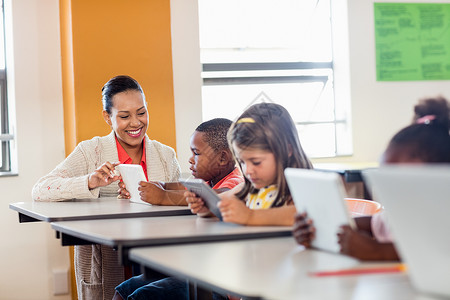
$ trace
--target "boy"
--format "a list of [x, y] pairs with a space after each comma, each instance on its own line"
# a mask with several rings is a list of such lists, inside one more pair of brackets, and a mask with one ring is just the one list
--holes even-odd
[[[217, 118], [201, 123], [195, 130], [190, 139], [190, 146], [192, 154], [189, 160], [191, 173], [193, 177], [203, 179], [214, 189], [219, 193], [223, 192], [232, 188], [243, 181], [243, 178], [236, 166], [227, 141], [227, 133], [232, 123], [230, 120], [222, 118]], [[139, 188], [141, 199], [146, 202], [156, 205], [187, 205], [183, 195], [185, 188], [181, 183], [175, 182], [157, 182], [153, 181], [147, 182], [142, 181]], [[121, 197], [129, 198], [129, 194], [126, 190], [123, 182], [119, 183]]]

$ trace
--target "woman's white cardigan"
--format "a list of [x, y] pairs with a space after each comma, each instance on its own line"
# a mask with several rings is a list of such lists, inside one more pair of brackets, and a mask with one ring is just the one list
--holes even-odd
[[[118, 161], [118, 155], [114, 131], [108, 135], [103, 137], [95, 137], [90, 140], [80, 142], [71, 154], [51, 172], [40, 179], [34, 186], [32, 192], [33, 201], [59, 201], [76, 198], [81, 199], [94, 199], [99, 197], [118, 196], [118, 181], [107, 186], [88, 190], [88, 176], [96, 169], [106, 161], [114, 162]], [[76, 246], [74, 260], [78, 295], [79, 299], [112, 299], [114, 292], [114, 287], [124, 280], [124, 271], [118, 260], [117, 252], [109, 247], [101, 245], [91, 245], [87, 246]], [[145, 135], [145, 144], [148, 179], [152, 181], [178, 181], [180, 174], [180, 168], [173, 149], [156, 141], [151, 140]]]

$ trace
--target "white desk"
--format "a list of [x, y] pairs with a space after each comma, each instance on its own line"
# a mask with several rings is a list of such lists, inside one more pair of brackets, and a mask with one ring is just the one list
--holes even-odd
[[350, 257], [313, 250], [306, 250], [301, 246], [296, 245], [295, 240], [290, 237], [281, 237], [263, 239], [210, 243], [199, 245], [192, 244], [186, 245], [137, 248], [130, 250], [129, 259], [141, 264], [147, 268], [196, 283], [201, 287], [214, 290], [226, 294], [232, 294], [249, 299], [278, 299], [282, 300], [301, 299], [314, 300], [335, 299], [388, 299], [413, 299], [418, 300], [432, 299], [415, 292], [406, 274], [401, 273], [342, 276], [313, 277], [308, 275], [309, 272], [368, 266], [375, 263], [362, 263]]
[[19, 222], [27, 222], [40, 221], [51, 222], [62, 221], [85, 220], [100, 219], [123, 218], [130, 218], [160, 216], [187, 215], [192, 215], [187, 206], [163, 206], [149, 205], [131, 202], [126, 199], [118, 199], [115, 197], [105, 197], [96, 199], [77, 199], [58, 202], [24, 202], [12, 203], [8, 206], [19, 213]]
[[118, 249], [120, 258], [126, 260], [127, 251], [134, 247], [174, 244], [193, 243], [245, 239], [280, 236], [290, 236], [292, 233], [292, 228], [287, 226], [243, 226], [229, 223], [221, 222], [216, 218], [203, 218], [192, 216], [185, 216], [114, 219], [98, 220], [68, 221], [51, 223], [51, 227], [59, 233], [62, 241], [62, 245], [79, 245], [93, 243], [107, 245]]

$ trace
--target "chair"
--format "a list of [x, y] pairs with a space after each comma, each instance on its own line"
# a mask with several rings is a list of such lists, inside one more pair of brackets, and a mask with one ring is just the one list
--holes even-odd
[[363, 216], [369, 216], [379, 212], [383, 209], [382, 205], [378, 202], [370, 200], [353, 198], [345, 198], [346, 203], [349, 211], [351, 213], [352, 217]]

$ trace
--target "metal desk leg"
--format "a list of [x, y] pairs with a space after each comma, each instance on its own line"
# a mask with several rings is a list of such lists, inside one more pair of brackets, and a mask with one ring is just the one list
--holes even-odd
[[211, 291], [204, 289], [198, 286], [195, 282], [191, 282], [188, 280], [185, 281], [188, 283], [189, 300], [212, 300], [212, 295]]

